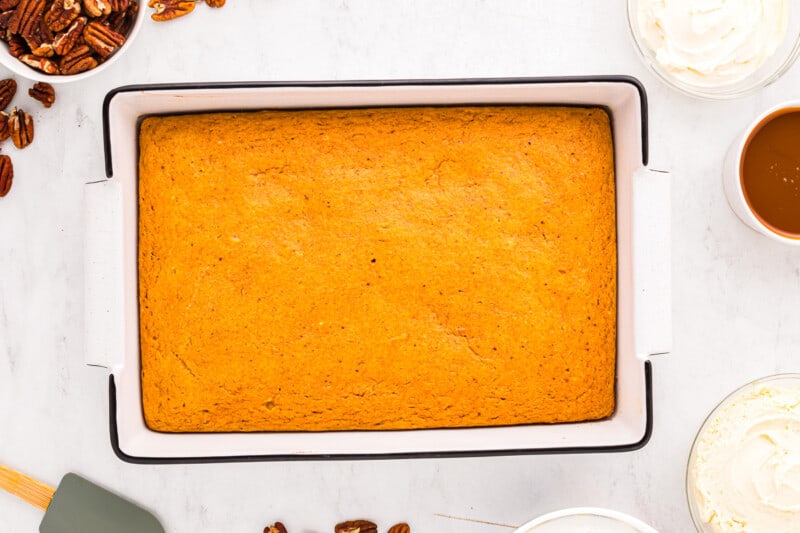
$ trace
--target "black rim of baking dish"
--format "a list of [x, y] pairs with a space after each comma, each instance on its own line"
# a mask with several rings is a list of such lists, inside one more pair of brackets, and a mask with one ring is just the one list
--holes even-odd
[[[139, 457], [126, 454], [120, 447], [117, 420], [116, 386], [113, 375], [109, 376], [109, 425], [111, 446], [118, 458], [125, 462], [135, 464], [178, 464], [277, 461], [342, 460], [411, 459], [530, 455], [599, 453], [627, 452], [638, 450], [646, 445], [652, 436], [653, 424], [652, 389], [652, 370], [650, 361], [644, 361], [646, 422], [644, 434], [639, 441], [629, 444], [606, 446], [539, 448], [429, 452], [382, 453], [366, 454], [313, 454], [244, 455], [193, 457]], [[647, 97], [643, 84], [635, 77], [624, 75], [603, 76], [547, 77], [525, 78], [493, 78], [390, 80], [271, 82], [176, 83], [129, 85], [112, 89], [106, 96], [103, 103], [103, 136], [106, 176], [110, 179], [113, 175], [113, 168], [109, 124], [109, 112], [111, 101], [119, 93], [188, 90], [198, 90], [305, 87], [315, 88], [338, 87], [430, 86], [487, 85], [549, 84], [558, 83], [626, 83], [635, 87], [640, 95], [642, 128], [642, 163], [646, 166], [649, 158]]]
[[641, 440], [635, 443], [615, 446], [511, 449], [429, 452], [384, 453], [366, 454], [314, 454], [241, 455], [227, 456], [183, 457], [138, 457], [127, 454], [120, 448], [116, 417], [116, 388], [113, 375], [109, 377], [109, 394], [110, 436], [112, 448], [119, 459], [127, 463], [147, 465], [166, 464], [260, 462], [275, 461], [346, 460], [422, 459], [439, 458], [458, 458], [525, 455], [542, 455], [627, 452], [638, 450], [646, 445], [652, 436], [653, 424], [652, 391], [652, 377], [651, 362], [645, 361], [644, 365], [646, 392], [646, 425], [644, 434]]
[[104, 98], [102, 115], [103, 125], [103, 140], [106, 175], [110, 179], [113, 175], [112, 153], [109, 126], [109, 110], [111, 102], [115, 96], [121, 93], [186, 90], [201, 90], [267, 88], [288, 88], [365, 87], [418, 86], [501, 85], [572, 83], [626, 83], [635, 87], [640, 95], [642, 126], [642, 162], [646, 167], [649, 157], [648, 128], [648, 108], [646, 92], [643, 84], [637, 78], [626, 75], [600, 76], [544, 77], [527, 78], [521, 77], [508, 78], [422, 79], [372, 80], [276, 82], [228, 82], [206, 83], [175, 83], [128, 85], [112, 89]]

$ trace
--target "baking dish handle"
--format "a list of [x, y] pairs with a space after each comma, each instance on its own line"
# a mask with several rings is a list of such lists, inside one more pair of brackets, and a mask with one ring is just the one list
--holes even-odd
[[634, 280], [635, 352], [638, 357], [645, 358], [653, 355], [671, 352], [672, 336], [671, 288], [671, 177], [670, 172], [641, 168], [634, 173], [633, 188], [633, 264]]
[[113, 371], [121, 369], [124, 341], [123, 298], [122, 197], [119, 180], [109, 179], [87, 184], [84, 188], [84, 203], [85, 323], [84, 327], [85, 341], [85, 362], [89, 365], [108, 368]]

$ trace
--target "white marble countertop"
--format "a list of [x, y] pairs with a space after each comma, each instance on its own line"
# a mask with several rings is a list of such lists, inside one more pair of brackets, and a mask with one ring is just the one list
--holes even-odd
[[[36, 122], [35, 144], [20, 153], [8, 142], [2, 147], [14, 160], [16, 176], [11, 194], [0, 202], [0, 462], [55, 484], [66, 471], [75, 471], [127, 495], [156, 511], [170, 533], [260, 533], [267, 522], [282, 519], [294, 533], [326, 533], [342, 518], [374, 518], [385, 528], [397, 521], [410, 521], [415, 532], [501, 532], [548, 511], [573, 506], [603, 506], [633, 514], [665, 533], [692, 531], [683, 486], [688, 447], [705, 414], [730, 390], [756, 377], [800, 368], [800, 251], [768, 241], [740, 223], [727, 206], [719, 178], [726, 145], [758, 113], [774, 103], [800, 97], [800, 66], [758, 95], [733, 102], [706, 102], [682, 96], [661, 85], [638, 60], [629, 40], [623, 1], [569, 0], [231, 0], [221, 11], [199, 6], [191, 16], [168, 23], [146, 22], [135, 44], [115, 66], [88, 81], [59, 88], [56, 106], [46, 111], [27, 98], [25, 81], [14, 103], [32, 111]], [[639, 452], [605, 455], [527, 456], [491, 458], [229, 464], [174, 466], [135, 466], [117, 460], [108, 441], [107, 372], [83, 364], [82, 184], [104, 177], [101, 131], [101, 100], [109, 89], [123, 84], [152, 82], [534, 76], [627, 73], [644, 81], [650, 100], [651, 166], [674, 172], [673, 199], [674, 351], [654, 361], [655, 430], [651, 442]], [[0, 493], [0, 530], [12, 533], [36, 531], [42, 514], [12, 497]]]

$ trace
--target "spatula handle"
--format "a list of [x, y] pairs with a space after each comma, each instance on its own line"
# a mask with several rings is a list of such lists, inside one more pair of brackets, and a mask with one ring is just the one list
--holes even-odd
[[16, 496], [30, 504], [44, 511], [48, 508], [55, 493], [55, 489], [36, 480], [13, 470], [1, 464], [0, 465], [0, 488]]

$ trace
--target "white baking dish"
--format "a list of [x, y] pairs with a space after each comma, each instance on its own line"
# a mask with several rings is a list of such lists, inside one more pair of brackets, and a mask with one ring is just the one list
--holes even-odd
[[[379, 457], [630, 450], [646, 444], [652, 427], [649, 356], [669, 351], [671, 341], [669, 199], [669, 175], [648, 169], [645, 91], [637, 81], [626, 77], [594, 78], [267, 84], [239, 84], [123, 87], [109, 93], [104, 104], [104, 129], [108, 179], [86, 185], [86, 363], [106, 367], [111, 371], [110, 392], [112, 445], [122, 459], [134, 462], [212, 461], [322, 457]], [[483, 428], [363, 432], [321, 432], [170, 434], [148, 430], [142, 414], [141, 394], [137, 280], [137, 207], [138, 121], [145, 115], [226, 110], [464, 104], [547, 104], [604, 106], [612, 117], [617, 187], [618, 281], [617, 407], [613, 416], [598, 422]]]

